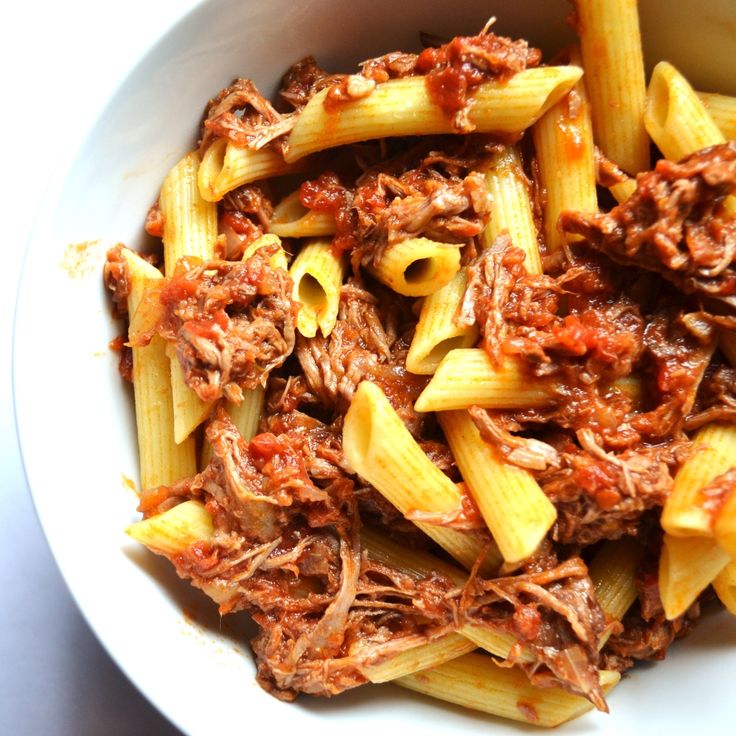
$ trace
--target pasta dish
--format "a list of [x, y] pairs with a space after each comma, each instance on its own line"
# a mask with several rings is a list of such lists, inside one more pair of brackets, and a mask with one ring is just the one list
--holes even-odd
[[736, 98], [697, 91], [664, 59], [645, 77], [636, 5], [624, 0], [576, 0], [570, 20], [580, 41], [545, 62], [539, 49], [495, 33], [492, 21], [476, 36], [424, 40], [421, 53], [393, 52], [363, 62], [356, 73], [330, 73], [309, 56], [286, 70], [277, 97], [269, 102], [248, 79], [238, 78], [207, 102], [198, 142], [169, 172], [145, 221], [146, 232], [162, 247], [144, 255], [119, 245], [107, 252], [105, 280], [127, 332], [118, 342], [121, 374], [133, 383], [140, 464], [140, 519], [127, 531], [213, 600], [222, 615], [245, 610], [260, 627], [252, 643], [260, 686], [285, 701], [302, 693], [326, 697], [363, 684], [391, 681], [428, 695], [536, 725], [554, 726], [594, 708], [607, 712], [606, 694], [637, 661], [662, 659], [671, 642], [689, 633], [707, 602], [736, 609]]

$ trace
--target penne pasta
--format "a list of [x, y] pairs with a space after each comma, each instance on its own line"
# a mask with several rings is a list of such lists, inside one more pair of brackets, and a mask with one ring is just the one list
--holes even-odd
[[[539, 726], [553, 727], [579, 716], [593, 708], [590, 701], [557, 688], [538, 688], [532, 685], [525, 674], [519, 668], [498, 666], [490, 656], [470, 653], [434, 668], [395, 680], [399, 685], [435, 698], [494, 715]], [[619, 673], [603, 670], [600, 676], [600, 681], [605, 693], [621, 680]]]
[[177, 505], [160, 514], [134, 523], [126, 529], [127, 534], [150, 549], [160, 554], [173, 556], [184, 552], [189, 546], [198, 541], [211, 539], [214, 533], [211, 515], [199, 501], [189, 500]]
[[575, 4], [587, 93], [590, 99], [595, 138], [597, 144], [608, 158], [629, 174], [636, 174], [649, 168], [649, 143], [643, 121], [646, 95], [644, 66], [637, 3], [630, 0], [576, 0]]
[[311, 210], [301, 204], [299, 189], [280, 201], [274, 209], [268, 231], [281, 237], [296, 238], [314, 237], [331, 235], [335, 233], [336, 227], [334, 216], [330, 213]]
[[533, 554], [557, 517], [556, 510], [529, 471], [504, 461], [497, 449], [483, 440], [470, 415], [466, 411], [440, 412], [438, 419], [462, 476], [468, 487], [506, 562], [515, 563], [526, 559]]
[[589, 574], [593, 582], [597, 599], [604, 611], [611, 617], [620, 621], [638, 596], [635, 580], [635, 575], [644, 555], [644, 548], [634, 537], [623, 537], [617, 540], [609, 540], [604, 542], [591, 561], [589, 568]]
[[416, 297], [430, 295], [450, 282], [460, 270], [460, 245], [441, 243], [424, 238], [411, 238], [386, 247], [378, 261], [372, 266], [371, 270], [375, 277], [399, 294]]
[[698, 537], [675, 537], [665, 533], [659, 567], [659, 587], [666, 618], [672, 620], [684, 614], [701, 593], [715, 578], [730, 561], [730, 556], [720, 548], [713, 539]]
[[[169, 484], [192, 475], [196, 470], [194, 442], [191, 438], [180, 444], [176, 443], [174, 435], [174, 422], [171, 387], [169, 380], [170, 364], [164, 340], [155, 334], [146, 347], [133, 347], [133, 383], [135, 402], [141, 488], [145, 489]], [[144, 295], [148, 285], [162, 278], [161, 273], [153, 266], [128, 249], [121, 247], [130, 275], [130, 288], [128, 296], [128, 312], [131, 316], [131, 334], [136, 328], [136, 316], [139, 312], [139, 306], [145, 302]]]
[[698, 92], [696, 94], [704, 106], [710, 117], [727, 140], [736, 140], [736, 97], [732, 96], [712, 93]]
[[210, 202], [217, 202], [226, 194], [242, 185], [270, 177], [283, 175], [294, 172], [295, 168], [285, 162], [281, 154], [269, 148], [254, 150], [238, 147], [224, 138], [218, 138], [205, 150], [198, 172], [197, 181], [200, 194], [203, 200]]
[[521, 409], [547, 406], [554, 403], [554, 382], [545, 379], [528, 377], [521, 368], [521, 363], [507, 357], [499, 367], [494, 366], [486, 352], [478, 348], [452, 350], [442, 359], [431, 380], [415, 402], [415, 409], [420, 412], [465, 409], [475, 405], [485, 408], [506, 409]]
[[464, 296], [467, 284], [466, 270], [461, 269], [450, 282], [425, 298], [406, 359], [406, 369], [414, 374], [425, 375], [432, 375], [446, 355], [452, 350], [471, 347], [477, 342], [478, 330], [476, 325], [466, 326], [458, 325], [456, 321]]
[[476, 647], [474, 643], [460, 634], [450, 633], [432, 642], [420, 644], [397, 655], [379, 664], [369, 666], [363, 669], [363, 673], [371, 683], [383, 683], [437, 666], [473, 651]]
[[489, 247], [501, 232], [507, 232], [514, 246], [522, 249], [526, 255], [525, 266], [530, 273], [541, 273], [542, 269], [530, 193], [530, 183], [523, 171], [523, 166], [520, 155], [516, 147], [508, 146], [489, 160], [486, 176], [486, 184], [494, 202], [491, 217], [483, 233], [482, 240], [483, 247]]
[[[381, 493], [405, 516], [417, 511], [451, 516], [459, 512], [461, 507], [461, 496], [455, 484], [432, 463], [413, 438], [379, 387], [364, 380], [358, 387], [344, 421], [343, 436], [343, 452], [354, 470]], [[473, 566], [483, 550], [482, 540], [469, 533], [420, 521], [417, 526], [469, 569]], [[495, 560], [488, 559], [485, 568], [493, 567]]]
[[[729, 487], [722, 489], [725, 495], [725, 499], [717, 513], [713, 526], [713, 532], [716, 540], [722, 549], [726, 551], [733, 559], [736, 559], [736, 478], [731, 477]], [[736, 468], [736, 456], [731, 460]]]
[[636, 181], [633, 177], [612, 186], [609, 189], [619, 204], [627, 200], [636, 189]]
[[197, 185], [197, 175], [200, 164], [199, 155], [195, 152], [190, 152], [185, 156], [171, 169], [162, 186], [159, 202], [164, 222], [163, 238], [165, 274], [171, 276], [180, 258], [184, 256], [191, 256], [207, 260], [213, 257], [218, 233], [217, 228], [217, 209], [214, 203], [205, 201], [200, 195]]
[[[314, 95], [300, 114], [289, 137], [286, 161], [293, 162], [310, 153], [351, 143], [389, 136], [402, 136], [453, 133], [452, 121], [431, 98], [423, 77], [406, 77], [379, 84], [368, 97], [341, 103], [337, 110], [331, 112], [325, 108], [326, 89]], [[477, 132], [517, 133], [531, 126], [550, 106], [555, 104], [580, 78], [582, 71], [574, 67], [550, 67], [529, 68], [502, 82], [488, 82], [477, 87], [471, 95], [472, 103], [468, 115]]]
[[[544, 231], [546, 247], [551, 251], [559, 250], [566, 241], [557, 224], [561, 211], [570, 210], [593, 212], [598, 211], [595, 156], [590, 106], [582, 79], [533, 126], [532, 132], [541, 185], [546, 193], [544, 204]], [[570, 63], [580, 66], [582, 62], [579, 49], [575, 48], [571, 53]]]
[[725, 142], [725, 138], [711, 118], [702, 102], [698, 97], [689, 83], [673, 65], [667, 62], [660, 62], [654, 67], [649, 85], [644, 119], [648, 133], [667, 159], [678, 160], [696, 151], [709, 146]]
[[303, 246], [288, 270], [294, 284], [292, 298], [301, 305], [297, 317], [297, 330], [306, 337], [314, 337], [319, 329], [323, 336], [328, 336], [336, 323], [339, 308], [340, 294], [345, 267], [345, 260], [333, 252], [329, 241], [313, 241]]
[[704, 508], [702, 491], [719, 475], [736, 466], [736, 425], [717, 423], [713, 423], [700, 428], [693, 437], [694, 453], [680, 468], [675, 476], [673, 488], [665, 503], [661, 520], [662, 527], [668, 534], [679, 537], [712, 535], [712, 522], [710, 513]]
[[736, 615], [736, 562], [730, 561], [714, 579], [712, 585], [718, 597], [730, 613]]
[[[167, 276], [172, 276], [179, 260], [185, 256], [207, 260], [213, 258], [217, 233], [217, 216], [216, 205], [203, 199], [200, 195], [197, 183], [197, 174], [200, 163], [197, 152], [190, 152], [171, 169], [162, 187], [159, 202], [164, 222], [163, 240], [165, 272]], [[174, 432], [177, 443], [183, 442], [191, 433], [211, 413], [212, 403], [202, 401], [192, 389], [185, 383], [178, 359], [171, 345], [167, 345], [167, 352], [171, 361], [170, 376], [174, 414]]]

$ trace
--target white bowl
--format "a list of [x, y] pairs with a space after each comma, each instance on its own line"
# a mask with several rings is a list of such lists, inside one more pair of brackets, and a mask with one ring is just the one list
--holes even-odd
[[[102, 284], [101, 267], [106, 246], [119, 240], [133, 247], [144, 244], [142, 221], [168, 168], [195, 140], [198, 121], [206, 100], [236, 75], [248, 76], [269, 93], [289, 64], [312, 52], [328, 70], [352, 69], [359, 60], [398, 48], [416, 49], [419, 30], [441, 35], [473, 34], [495, 13], [499, 32], [527, 38], [551, 52], [570, 36], [562, 21], [570, 6], [563, 0], [496, 2], [469, 0], [432, 5], [418, 0], [378, 0], [358, 6], [333, 0], [308, 2], [213, 0], [203, 3], [167, 32], [138, 63], [118, 90], [110, 90], [109, 103], [69, 165], [52, 181], [29, 246], [19, 298], [15, 345], [15, 395], [22, 452], [37, 509], [54, 554], [76, 601], [103, 644], [141, 691], [182, 730], [190, 734], [250, 732], [263, 725], [276, 730], [299, 729], [299, 734], [374, 734], [380, 731], [448, 735], [485, 727], [507, 735], [527, 732], [528, 728], [436, 703], [390, 685], [364, 687], [329, 701], [302, 698], [295, 704], [284, 704], [267, 695], [254, 683], [254, 669], [246, 638], [248, 621], [222, 622], [205, 599], [179, 580], [167, 564], [133, 545], [122, 531], [135, 517], [136, 497], [124, 479], [135, 479], [137, 462], [132, 406], [107, 343], [118, 334]], [[673, 647], [665, 662], [636, 669], [610, 696], [611, 716], [594, 713], [559, 729], [557, 733], [637, 733], [657, 728], [673, 734], [689, 732], [694, 721], [707, 732], [726, 732], [736, 720], [730, 675], [736, 672], [736, 622], [722, 613], [707, 617], [692, 637]], [[703, 89], [736, 93], [734, 74], [736, 7], [732, 0], [646, 0], [641, 6], [648, 61], [669, 58]], [[48, 308], [39, 309], [38, 295], [54, 295], [50, 330]]]

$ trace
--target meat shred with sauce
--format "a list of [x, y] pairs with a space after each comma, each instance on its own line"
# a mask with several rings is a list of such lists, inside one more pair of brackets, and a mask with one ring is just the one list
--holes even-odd
[[[470, 624], [517, 640], [500, 664], [519, 667], [540, 687], [562, 687], [608, 710], [598, 679], [601, 669], [627, 670], [639, 660], [661, 659], [672, 641], [688, 633], [700, 612], [699, 601], [673, 622], [665, 619], [656, 573], [662, 542], [658, 519], [678, 469], [693, 451], [687, 433], [713, 421], [736, 422], [736, 374], [717, 349], [718, 331], [736, 323], [724, 310], [736, 304], [736, 232], [726, 202], [736, 189], [736, 143], [714, 146], [676, 162], [660, 160], [627, 201], [602, 214], [564, 212], [559, 223], [564, 232], [583, 236], [562, 253], [547, 254], [545, 274], [529, 273], [523, 252], [504, 231], [482, 252], [479, 238], [494, 211], [482, 164], [505, 143], [490, 136], [462, 135], [376, 142], [340, 148], [322, 173], [309, 170], [299, 182], [302, 206], [334, 216], [333, 254], [351, 259], [352, 271], [341, 286], [337, 323], [329, 334], [304, 337], [295, 329], [298, 310], [289, 273], [269, 263], [279, 246], [266, 244], [242, 261], [245, 250], [268, 231], [275, 199], [287, 193], [279, 182], [245, 183], [218, 202], [218, 259], [183, 259], [147, 298], [148, 328], [116, 343], [125, 373], [131, 372], [131, 350], [159, 334], [176, 354], [186, 384], [213, 409], [197, 439], [211, 449], [211, 460], [193, 477], [142, 492], [140, 508], [147, 519], [188, 500], [200, 500], [213, 519], [214, 534], [171, 557], [178, 573], [215, 599], [222, 614], [246, 610], [261, 628], [253, 643], [259, 684], [277, 697], [290, 701], [300, 693], [329, 696], [368, 682], [372, 667]], [[529, 471], [556, 508], [557, 520], [533, 557], [489, 575], [448, 572], [446, 554], [410, 521], [422, 518], [420, 510], [406, 517], [351, 469], [342, 449], [343, 419], [362, 380], [377, 384], [430, 461], [461, 489], [463, 518], [430, 520], [474, 535], [488, 550], [492, 541], [434, 416], [413, 408], [430, 377], [409, 374], [405, 363], [422, 305], [375, 283], [369, 272], [390, 245], [415, 236], [461, 245], [467, 287], [454, 322], [478, 330], [478, 343], [495, 366], [513, 360], [524, 379], [549, 387], [549, 403], [524, 409], [468, 409], [481, 436], [506, 462]], [[327, 88], [326, 109], [338, 115], [341, 103], [370, 95], [375, 86], [394, 78], [423, 75], [431, 97], [451, 120], [456, 133], [472, 132], [468, 100], [473, 88], [491, 79], [503, 81], [542, 60], [539, 50], [485, 30], [476, 37], [459, 37], [416, 54], [396, 52], [363, 62], [360, 74], [329, 74], [309, 56], [287, 71], [274, 106], [246, 79], [237, 79], [207, 104], [199, 151], [224, 138], [236, 146], [285, 152], [296, 117], [314, 95]], [[610, 620], [601, 606], [587, 568], [600, 542], [634, 537], [644, 550], [636, 576], [637, 600], [620, 623]], [[371, 535], [437, 556], [438, 569], [421, 575], [378, 560], [365, 540]], [[242, 437], [225, 407], [256, 387], [265, 387], [265, 403], [255, 437]], [[109, 251], [104, 274], [118, 318], [126, 316], [131, 283], [120, 247]], [[703, 492], [712, 515], [736, 488], [735, 470], [718, 476]], [[614, 164], [598, 156], [598, 176], [604, 185], [622, 179]], [[164, 235], [162, 210], [151, 207], [145, 228], [153, 238]]]

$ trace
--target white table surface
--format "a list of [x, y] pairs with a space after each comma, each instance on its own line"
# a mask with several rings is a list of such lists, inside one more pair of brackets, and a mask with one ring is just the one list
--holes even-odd
[[132, 686], [96, 640], [75, 605], [52, 558], [37, 519], [22, 468], [13, 418], [11, 362], [13, 311], [24, 249], [49, 171], [53, 170], [55, 151], [80, 137], [127, 68], [176, 16], [195, 4], [196, 0], [131, 0], [117, 4], [87, 0], [66, 0], [62, 4], [45, 0], [31, 3], [3, 3], [0, 15], [3, 37], [0, 52], [3, 103], [0, 124], [3, 149], [0, 189], [3, 225], [2, 243], [3, 261], [0, 274], [0, 565], [0, 734], [65, 736], [149, 734], [179, 734]]

